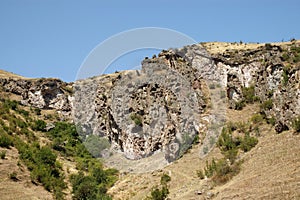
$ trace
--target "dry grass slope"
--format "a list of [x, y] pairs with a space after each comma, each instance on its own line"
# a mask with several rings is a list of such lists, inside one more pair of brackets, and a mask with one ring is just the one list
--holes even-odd
[[[190, 200], [207, 199], [208, 193], [211, 199], [300, 199], [300, 135], [294, 135], [290, 130], [281, 134], [276, 134], [272, 127], [264, 123], [260, 128], [259, 144], [249, 152], [242, 155], [244, 162], [240, 173], [227, 183], [221, 186], [215, 186], [209, 179], [200, 180], [196, 174], [196, 170], [205, 168], [206, 160], [222, 157], [220, 151], [216, 148], [212, 151], [202, 160], [199, 157], [200, 146], [196, 145], [186, 154], [182, 158], [168, 166], [162, 170], [146, 174], [130, 174], [122, 176], [120, 179], [110, 191], [115, 199], [134, 199], [132, 200], [144, 199], [150, 192], [152, 187], [159, 184], [160, 177], [164, 172], [171, 176], [169, 199], [176, 200], [188, 199]], [[248, 105], [241, 111], [228, 110], [226, 118], [236, 121], [247, 121], [254, 113], [258, 111], [258, 105]], [[202, 195], [198, 194], [198, 191], [204, 191]]]

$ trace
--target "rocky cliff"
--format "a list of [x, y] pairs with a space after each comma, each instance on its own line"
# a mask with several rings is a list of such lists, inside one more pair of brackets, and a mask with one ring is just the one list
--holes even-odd
[[47, 78], [39, 79], [31, 79], [19, 78], [5, 77], [0, 79], [0, 87], [2, 87], [4, 91], [12, 93], [21, 96], [21, 103], [24, 105], [30, 106], [42, 109], [55, 109], [65, 116], [70, 117], [71, 112], [72, 108], [72, 96], [73, 91], [72, 87], [72, 83], [66, 83], [58, 79]]
[[55, 109], [67, 116], [73, 115], [75, 121], [80, 127], [79, 132], [84, 140], [91, 135], [97, 135], [110, 142], [111, 146], [107, 149], [103, 148], [101, 153], [102, 157], [110, 157], [112, 152], [118, 152], [130, 159], [137, 160], [161, 153], [163, 162], [171, 162], [183, 154], [194, 140], [195, 136], [200, 136], [201, 142], [207, 144], [210, 139], [218, 137], [219, 128], [225, 120], [226, 108], [237, 109], [242, 109], [244, 104], [256, 102], [261, 105], [261, 113], [270, 123], [274, 123], [277, 132], [292, 128], [292, 121], [300, 115], [300, 47], [299, 42], [295, 41], [290, 43], [257, 45], [248, 49], [246, 43], [244, 49], [227, 48], [217, 51], [213, 51], [209, 43], [187, 46], [180, 49], [173, 49], [161, 52], [158, 56], [151, 59], [145, 59], [142, 63], [142, 71], [128, 71], [81, 80], [69, 84], [56, 79], [32, 79], [0, 78], [0, 85], [7, 91], [22, 96], [21, 104], [46, 109]]

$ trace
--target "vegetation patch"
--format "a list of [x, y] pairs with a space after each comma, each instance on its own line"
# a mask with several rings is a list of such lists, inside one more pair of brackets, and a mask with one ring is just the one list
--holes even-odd
[[[202, 179], [206, 177], [211, 178], [216, 185], [223, 184], [230, 180], [233, 176], [239, 173], [240, 169], [240, 165], [242, 164], [242, 160], [237, 160], [237, 157], [240, 152], [246, 152], [251, 150], [258, 143], [258, 139], [249, 135], [252, 130], [250, 125], [242, 123], [236, 123], [229, 122], [223, 129], [221, 134], [217, 142], [217, 146], [221, 151], [224, 157], [218, 160], [212, 159], [211, 163], [207, 161], [205, 168], [197, 171], [198, 177]], [[235, 134], [240, 136], [232, 136]]]
[[300, 133], [300, 116], [296, 118], [293, 120], [292, 126], [294, 130], [298, 133]]
[[165, 174], [161, 175], [160, 186], [157, 186], [153, 188], [152, 187], [151, 196], [147, 197], [148, 200], [162, 200], [166, 199], [169, 193], [169, 187], [168, 183], [171, 181], [171, 177], [169, 175]]

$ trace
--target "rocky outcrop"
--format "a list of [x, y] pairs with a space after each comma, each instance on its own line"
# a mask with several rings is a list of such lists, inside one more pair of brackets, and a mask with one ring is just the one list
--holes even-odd
[[86, 135], [92, 134], [106, 137], [112, 145], [111, 149], [122, 152], [129, 159], [139, 159], [144, 158], [158, 152], [164, 152], [166, 161], [172, 161], [185, 152], [192, 142], [194, 137], [199, 134], [199, 124], [200, 116], [204, 111], [206, 107], [205, 97], [201, 90], [203, 82], [197, 73], [197, 69], [192, 67], [184, 58], [172, 51], [163, 51], [157, 58], [149, 59], [145, 59], [142, 63], [142, 71], [129, 71], [107, 76], [96, 77], [89, 80], [78, 81], [75, 86], [75, 100], [74, 105], [76, 121], [83, 127], [82, 134]]
[[17, 95], [21, 95], [21, 103], [24, 105], [36, 107], [42, 109], [55, 109], [63, 114], [67, 115], [71, 115], [72, 105], [72, 84], [69, 84], [57, 79], [22, 79], [2, 78], [0, 81], [0, 85], [6, 92], [10, 92]]
[[[255, 95], [262, 105], [261, 113], [268, 119], [275, 121], [275, 129], [279, 132], [291, 128], [291, 121], [300, 115], [300, 48], [298, 43], [283, 46], [279, 46], [266, 44], [255, 49], [237, 50], [228, 50], [221, 53], [210, 55], [200, 43], [178, 49], [163, 50], [158, 56], [151, 59], [145, 59], [142, 63], [142, 70], [126, 71], [108, 75], [104, 75], [77, 81], [73, 84], [68, 84], [56, 79], [20, 79], [4, 78], [0, 79], [0, 86], [6, 91], [22, 96], [22, 104], [45, 109], [55, 109], [69, 116], [72, 115], [78, 127], [78, 131], [84, 141], [90, 135], [97, 135], [110, 142], [111, 146], [101, 152], [102, 157], [108, 158], [114, 153], [119, 153], [132, 160], [140, 160], [155, 155], [164, 155], [158, 159], [163, 163], [169, 163], [182, 155], [190, 146], [195, 136], [199, 134], [203, 149], [203, 157], [214, 144], [210, 141], [216, 140], [224, 122], [227, 108], [235, 109], [237, 104], [245, 100], [244, 88], [253, 87]], [[123, 162], [118, 156], [119, 161], [113, 160], [112, 162], [118, 163]]]
[[236, 104], [244, 100], [242, 89], [254, 86], [255, 90], [255, 95], [259, 98], [261, 105], [261, 111], [268, 119], [272, 119], [276, 121], [275, 128], [277, 132], [281, 132], [292, 127], [292, 120], [300, 115], [300, 89], [299, 84], [300, 64], [296, 59], [300, 52], [299, 49], [299, 44], [294, 43], [283, 47], [275, 45], [266, 44], [266, 45], [253, 50], [227, 51], [221, 54], [217, 54], [213, 56], [215, 62], [218, 69], [222, 75], [223, 84], [225, 84], [227, 89], [228, 102], [228, 106], [234, 109]]

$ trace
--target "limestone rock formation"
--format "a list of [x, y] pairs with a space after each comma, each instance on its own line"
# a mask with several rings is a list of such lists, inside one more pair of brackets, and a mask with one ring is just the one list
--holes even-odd
[[5, 91], [10, 92], [17, 95], [20, 95], [22, 99], [21, 102], [24, 105], [31, 106], [42, 109], [55, 109], [66, 116], [70, 116], [72, 108], [72, 84], [69, 84], [57, 79], [22, 79], [6, 78], [2, 78], [0, 81], [0, 85]]
[[[276, 131], [279, 132], [291, 128], [292, 124], [292, 120], [300, 115], [300, 88], [299, 86], [300, 82], [299, 78], [300, 68], [299, 62], [291, 61], [287, 62], [285, 57], [289, 54], [291, 58], [293, 54], [299, 50], [299, 43], [295, 43], [284, 47], [268, 44], [253, 50], [227, 51], [221, 54], [215, 54], [213, 58], [218, 68], [217, 70], [222, 72], [223, 76], [222, 79], [226, 86], [229, 101], [228, 104], [230, 108], [235, 108], [236, 103], [243, 100], [243, 94], [242, 89], [254, 86], [255, 90], [255, 95], [259, 98], [262, 105], [262, 111], [266, 116], [268, 118], [276, 120]], [[266, 107], [266, 103], [271, 104]]]
[[300, 47], [299, 43], [295, 43], [283, 46], [266, 44], [253, 49], [231, 50], [210, 54], [201, 44], [197, 44], [176, 49], [164, 50], [157, 56], [142, 61], [142, 70], [132, 71], [125, 71], [113, 74], [99, 76], [83, 80], [79, 80], [74, 83], [65, 83], [57, 79], [32, 79], [0, 78], [0, 86], [6, 90], [22, 97], [21, 104], [44, 109], [55, 109], [67, 116], [73, 116], [83, 140], [92, 135], [97, 135], [109, 141], [111, 145], [109, 149], [101, 152], [102, 157], [109, 157], [111, 152], [118, 152], [130, 159], [139, 160], [156, 154], [163, 153], [164, 161], [171, 162], [183, 154], [189, 146], [195, 136], [199, 134], [203, 147], [208, 145], [210, 140], [216, 140], [225, 118], [226, 108], [236, 109], [237, 105], [245, 100], [244, 88], [254, 87], [254, 94], [261, 105], [261, 112], [266, 118], [275, 122], [275, 128], [277, 132], [292, 128], [292, 120], [300, 115]]

